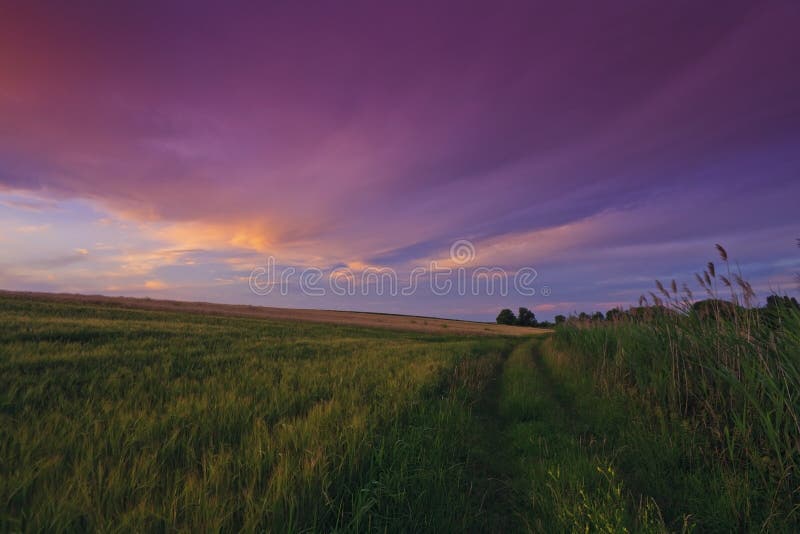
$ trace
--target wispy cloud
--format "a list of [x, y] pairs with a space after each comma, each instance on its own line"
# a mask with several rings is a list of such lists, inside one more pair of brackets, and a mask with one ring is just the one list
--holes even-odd
[[58, 269], [72, 265], [79, 262], [84, 262], [89, 260], [87, 251], [77, 250], [74, 253], [63, 255], [42, 258], [28, 262], [27, 265], [33, 268], [48, 269]]
[[42, 200], [38, 199], [24, 200], [5, 199], [0, 201], [0, 205], [13, 209], [39, 213], [46, 211], [52, 211], [57, 209], [57, 203], [52, 201]]

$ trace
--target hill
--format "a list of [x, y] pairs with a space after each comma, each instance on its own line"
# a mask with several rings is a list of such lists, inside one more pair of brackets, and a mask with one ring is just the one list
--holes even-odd
[[285, 321], [299, 321], [365, 327], [386, 328], [396, 330], [436, 333], [444, 332], [458, 334], [481, 335], [509, 335], [516, 336], [548, 333], [548, 329], [526, 328], [488, 323], [429, 317], [363, 312], [287, 308], [166, 300], [112, 296], [54, 293], [24, 292], [0, 290], [0, 297], [6, 298], [104, 306], [131, 309], [201, 314], [219, 316], [254, 318]]

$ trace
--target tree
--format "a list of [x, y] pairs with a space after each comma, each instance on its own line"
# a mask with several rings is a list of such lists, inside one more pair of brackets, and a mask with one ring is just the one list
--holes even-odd
[[536, 326], [537, 322], [534, 313], [527, 308], [520, 306], [517, 318], [517, 324], [520, 326], [526, 326], [531, 327]]
[[496, 320], [497, 324], [513, 325], [516, 324], [517, 320], [513, 312], [509, 309], [502, 309], [498, 316]]
[[784, 325], [788, 325], [794, 323], [790, 319], [792, 313], [800, 313], [800, 304], [796, 298], [792, 297], [773, 294], [767, 297], [766, 306], [761, 309], [761, 316], [770, 329], [777, 329]]
[[732, 320], [738, 315], [742, 314], [743, 308], [737, 304], [726, 300], [716, 299], [704, 299], [696, 302], [692, 304], [692, 310], [700, 319], [711, 319]]
[[592, 315], [592, 320], [595, 321], [602, 321], [604, 318], [604, 316], [602, 312], [598, 311]]
[[623, 311], [618, 308], [614, 308], [609, 310], [606, 312], [606, 320], [611, 321], [613, 321], [619, 319], [623, 317]]
[[556, 325], [561, 324], [566, 322], [566, 317], [563, 315], [556, 315], [554, 319]]
[[784, 296], [774, 295], [767, 296], [766, 307], [768, 310], [787, 309], [791, 309], [800, 310], [800, 305], [796, 298], [785, 295]]

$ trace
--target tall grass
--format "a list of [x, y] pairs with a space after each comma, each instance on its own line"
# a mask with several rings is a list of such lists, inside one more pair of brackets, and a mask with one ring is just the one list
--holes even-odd
[[768, 309], [753, 308], [755, 294], [740, 273], [731, 269], [725, 249], [718, 247], [723, 269], [711, 263], [696, 278], [709, 299], [701, 305], [693, 305], [694, 296], [687, 286], [656, 284], [656, 291], [641, 300], [644, 306], [607, 322], [569, 322], [557, 330], [554, 341], [561, 353], [555, 364], [579, 369], [590, 375], [596, 388], [605, 395], [622, 395], [634, 399], [652, 414], [665, 414], [666, 418], [678, 422], [694, 436], [684, 456], [721, 466], [735, 487], [727, 492], [738, 529], [793, 530], [800, 526], [800, 311], [776, 299], [777, 304]]

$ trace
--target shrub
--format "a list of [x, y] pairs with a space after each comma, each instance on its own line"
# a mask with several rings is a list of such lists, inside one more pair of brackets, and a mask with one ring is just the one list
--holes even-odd
[[527, 308], [520, 306], [517, 318], [517, 324], [520, 326], [524, 326], [531, 327], [536, 326], [537, 322], [534, 313]]
[[496, 319], [497, 324], [513, 325], [517, 323], [517, 319], [513, 312], [509, 309], [503, 309], [498, 315]]

